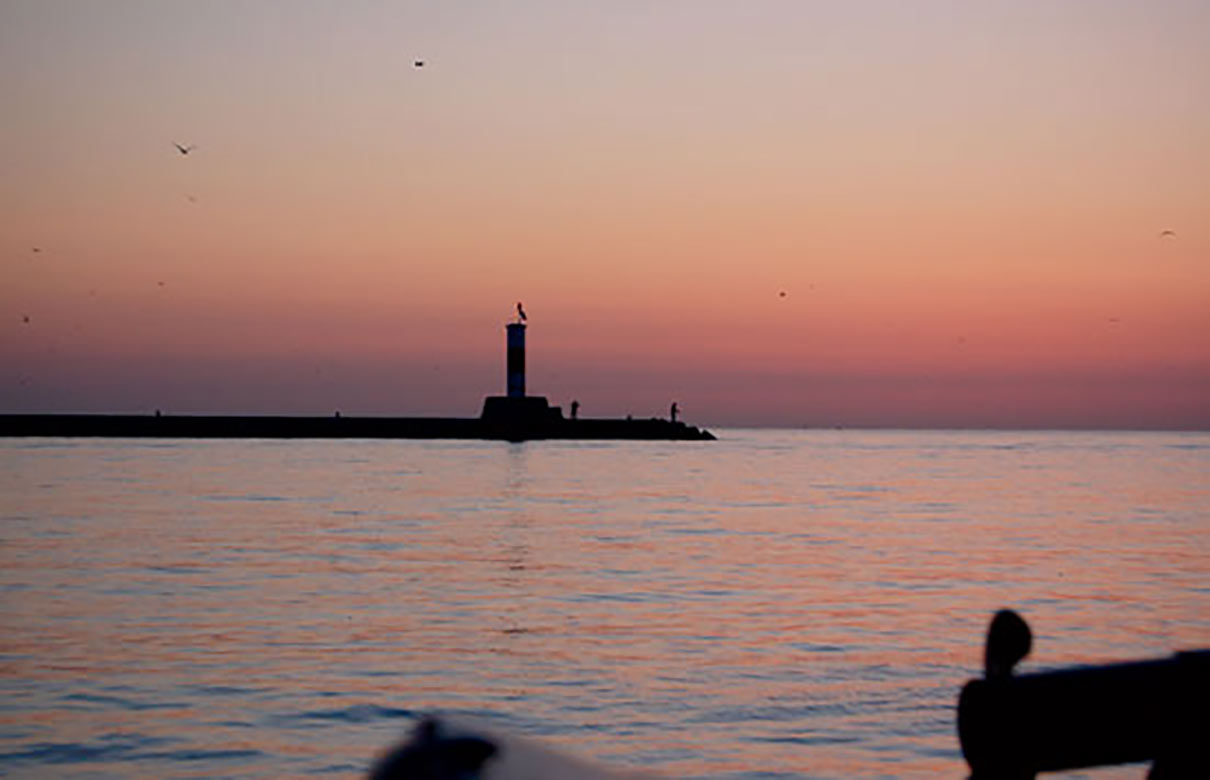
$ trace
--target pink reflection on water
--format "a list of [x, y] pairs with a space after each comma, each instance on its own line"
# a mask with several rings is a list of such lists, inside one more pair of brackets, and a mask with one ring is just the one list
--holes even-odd
[[[710, 776], [757, 771], [823, 776], [963, 774], [952, 713], [961, 682], [980, 671], [984, 628], [994, 609], [1012, 605], [1035, 626], [1035, 650], [1025, 667], [1161, 656], [1183, 647], [1210, 646], [1207, 449], [1180, 449], [1175, 435], [738, 432], [711, 446], [321, 442], [189, 443], [149, 449], [120, 441], [6, 450], [3, 488], [4, 692], [14, 706], [0, 714], [8, 752], [41, 742], [96, 747], [117, 731], [134, 743], [85, 766], [127, 774], [290, 775], [340, 766], [353, 773], [405, 730], [411, 713], [438, 709], [490, 715], [500, 724], [593, 758], [678, 775]], [[241, 751], [230, 758], [156, 758], [172, 750]]]

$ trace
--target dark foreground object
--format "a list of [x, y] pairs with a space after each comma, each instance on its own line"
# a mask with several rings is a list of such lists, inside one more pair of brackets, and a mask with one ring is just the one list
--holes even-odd
[[501, 751], [496, 743], [480, 736], [453, 736], [445, 733], [445, 729], [437, 719], [429, 718], [420, 723], [409, 740], [380, 759], [370, 773], [370, 780], [442, 780], [446, 778], [478, 778], [487, 761]]
[[1203, 743], [1210, 731], [1210, 650], [1182, 652], [1165, 659], [1083, 667], [1015, 676], [1011, 668], [1029, 652], [1032, 638], [1027, 623], [1008, 609], [996, 615], [989, 629], [985, 659], [985, 679], [968, 681], [959, 697], [957, 726], [962, 750], [976, 780], [991, 778], [1030, 778], [1041, 772], [1151, 761], [1150, 779], [1210, 777]]
[[0, 415], [0, 436], [11, 437], [227, 438], [368, 439], [488, 439], [518, 441], [540, 439], [693, 440], [714, 440], [713, 434], [695, 427], [660, 419], [642, 420], [596, 419], [570, 420], [561, 418], [535, 419], [505, 417], [453, 418], [233, 416], [67, 415]]
[[368, 774], [369, 780], [655, 780], [650, 776], [627, 770], [603, 766], [549, 749], [534, 741], [513, 735], [496, 732], [483, 724], [444, 717], [430, 717], [420, 722], [403, 742], [379, 758]]
[[[1125, 763], [1153, 762], [1149, 775], [1154, 780], [1209, 777], [1203, 742], [1210, 732], [1210, 649], [1179, 653], [1167, 659], [1084, 667], [1016, 676], [1012, 668], [1030, 652], [1033, 635], [1025, 621], [1009, 609], [997, 613], [989, 628], [985, 652], [985, 678], [966, 683], [958, 701], [958, 734], [973, 780], [1033, 778], [1037, 773]], [[641, 778], [638, 774], [585, 763], [522, 739], [474, 724], [429, 717], [397, 746], [380, 757], [368, 775], [370, 780], [613, 780]]]

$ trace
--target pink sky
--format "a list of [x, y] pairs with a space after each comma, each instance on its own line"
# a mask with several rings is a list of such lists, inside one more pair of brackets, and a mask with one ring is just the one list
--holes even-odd
[[712, 425], [819, 425], [1208, 428], [1210, 421], [1210, 101], [1206, 100], [1210, 6], [1200, 2], [636, 2], [394, 3], [358, 2], [14, 2], [0, 5], [0, 412], [150, 411], [472, 415], [504, 385], [503, 325], [520, 299], [529, 311], [529, 389], [565, 406], [576, 397], [585, 416], [662, 415], [675, 397], [690, 422]]

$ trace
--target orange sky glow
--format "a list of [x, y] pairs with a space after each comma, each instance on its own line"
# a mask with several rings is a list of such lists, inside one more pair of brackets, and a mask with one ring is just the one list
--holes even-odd
[[0, 412], [120, 412], [477, 415], [483, 396], [504, 392], [504, 325], [518, 299], [529, 310], [529, 390], [590, 416], [662, 416], [675, 398], [689, 422], [706, 425], [1210, 428], [1210, 57], [1210, 6], [1190, 0], [1142, 4], [1120, 0], [945, 2], [643, 2], [389, 3], [10, 0], [0, 8]]

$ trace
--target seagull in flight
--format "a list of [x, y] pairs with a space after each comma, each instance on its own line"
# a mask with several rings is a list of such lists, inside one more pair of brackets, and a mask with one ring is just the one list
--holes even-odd
[[174, 143], [175, 148], [183, 155], [187, 155], [197, 147], [194, 145], [182, 145], [178, 143]]
[[1168, 229], [1161, 231], [1160, 236], [1162, 238], [1169, 237], [1173, 238], [1177, 237], [1175, 231]]
[[527, 316], [522, 306], [522, 302], [517, 302], [516, 307], [519, 320], [523, 322], [527, 320]]

